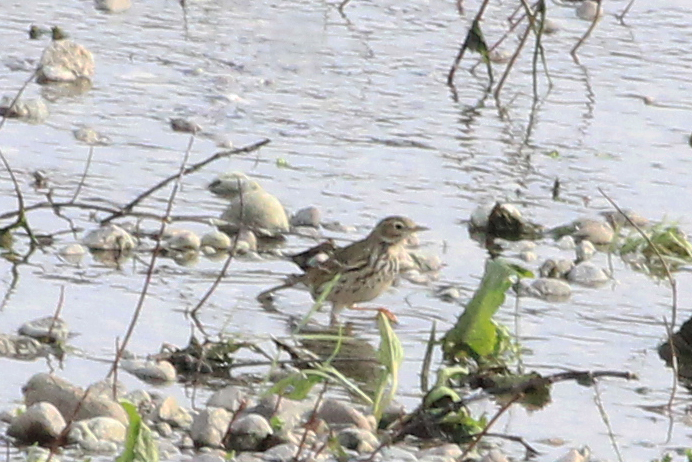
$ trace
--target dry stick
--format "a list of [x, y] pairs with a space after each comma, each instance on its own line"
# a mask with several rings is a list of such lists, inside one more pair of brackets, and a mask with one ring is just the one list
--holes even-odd
[[14, 98], [11, 102], [6, 113], [1, 116], [0, 123], [0, 130], [4, 126], [5, 122], [8, 117], [8, 112], [12, 109], [19, 99], [28, 85], [35, 77], [38, 71], [38, 68], [36, 68], [29, 77], [20, 88]]
[[237, 154], [252, 152], [269, 143], [270, 139], [265, 139], [242, 148], [218, 152], [206, 159], [181, 170], [179, 173], [172, 175], [156, 184], [127, 204], [119, 211], [102, 220], [100, 224], [105, 224], [116, 218], [126, 215], [138, 204], [144, 199], [176, 179], [194, 172], [200, 169], [208, 164], [221, 158], [228, 157]]
[[591, 23], [590, 26], [584, 34], [575, 45], [570, 52], [575, 62], [580, 63], [576, 54], [577, 51], [590, 35], [594, 28], [595, 28], [596, 24], [600, 18], [601, 0], [595, 0], [597, 4], [597, 11], [594, 18]]
[[[325, 380], [323, 387], [318, 396], [308, 422], [310, 424], [314, 422], [317, 416], [318, 409], [321, 404], [327, 389], [328, 384], [328, 380]], [[307, 424], [296, 452], [292, 459], [294, 462], [298, 462], [306, 441], [309, 430], [311, 430]]]
[[50, 339], [56, 322], [59, 316], [64, 305], [64, 300], [65, 286], [61, 284], [60, 290], [60, 294], [57, 306], [48, 331], [47, 338]]
[[528, 36], [532, 29], [529, 25], [524, 32], [522, 36], [515, 52], [510, 59], [506, 67], [502, 76], [499, 81], [497, 86], [493, 94], [496, 100], [499, 100], [499, 96], [505, 82], [508, 77], [510, 72], [520, 53], [526, 43]]
[[[235, 253], [239, 239], [241, 229], [239, 229], [235, 236], [228, 256], [220, 272], [208, 290], [200, 300], [190, 314], [195, 324], [206, 337], [206, 335], [202, 324], [197, 317], [197, 313], [210, 297], [217, 288], [229, 267]], [[239, 220], [240, 227], [242, 227], [244, 220], [244, 201], [243, 190], [240, 179], [236, 179], [239, 195], [240, 211]]]
[[619, 461], [624, 462], [620, 451], [611, 425], [610, 420], [605, 410], [604, 403], [603, 403], [597, 381], [594, 381], [594, 388], [595, 394], [594, 399], [602, 419], [606, 427], [608, 434], [610, 440]]
[[465, 449], [463, 453], [457, 458], [454, 460], [460, 461], [464, 461], [466, 456], [476, 447], [482, 438], [486, 435], [488, 430], [492, 427], [502, 414], [503, 414], [508, 410], [510, 406], [520, 399], [524, 394], [516, 394], [506, 403], [502, 406], [490, 420], [480, 433], [475, 436], [472, 441]]
[[670, 325], [665, 318], [663, 319], [666, 330], [669, 343], [671, 347], [671, 364], [673, 371], [673, 384], [671, 394], [667, 406], [669, 412], [671, 411], [678, 384], [678, 366], [677, 353], [673, 341], [673, 329], [676, 324], [677, 314], [677, 285], [667, 262], [663, 257], [658, 248], [649, 237], [599, 186], [598, 190], [605, 198], [628, 222], [644, 238], [647, 243], [654, 251], [662, 265], [667, 278], [671, 287], [672, 294], [671, 319]]
[[[503, 434], [490, 432], [486, 432], [484, 436], [505, 439], [511, 441], [520, 443], [526, 450], [529, 456], [524, 460], [528, 460], [532, 455], [538, 455], [541, 453], [531, 446], [524, 438], [520, 436]], [[469, 436], [475, 436], [474, 434]]]
[[420, 383], [422, 393], [427, 393], [429, 390], [429, 382], [428, 378], [431, 365], [432, 361], [432, 356], [436, 339], [436, 321], [433, 321], [424, 356], [421, 369], [420, 378], [421, 382]]
[[[454, 77], [457, 70], [466, 50], [468, 46], [468, 34], [460, 48], [452, 66], [448, 74], [447, 80], [447, 84], [450, 88], [454, 89]], [[489, 3], [489, 0], [484, 0], [479, 10], [474, 19], [472, 24], [477, 24], [479, 23], [486, 8]]]
[[74, 203], [78, 197], [83, 186], [87, 175], [89, 170], [93, 155], [94, 149], [93, 145], [89, 147], [89, 152], [85, 168], [79, 183], [70, 202]]
[[616, 16], [617, 19], [622, 23], [624, 23], [624, 19], [625, 15], [629, 12], [630, 8], [632, 7], [635, 0], [630, 0], [630, 1], [626, 7], [621, 14]]
[[[155, 264], [161, 248], [161, 237], [167, 225], [167, 220], [162, 220], [158, 235], [155, 242], [155, 246], [152, 254], [143, 285], [136, 307], [120, 348], [118, 349], [111, 369], [107, 377], [109, 377], [115, 374], [117, 370], [119, 362], [122, 357], [136, 325], [144, 305], [144, 301], [147, 295], [149, 286], [153, 275]], [[180, 166], [180, 173], [172, 178], [177, 178], [172, 189], [167, 205], [164, 217], [168, 217], [172, 210], [174, 201], [177, 194], [189, 155], [195, 138], [194, 134], [192, 134]]]

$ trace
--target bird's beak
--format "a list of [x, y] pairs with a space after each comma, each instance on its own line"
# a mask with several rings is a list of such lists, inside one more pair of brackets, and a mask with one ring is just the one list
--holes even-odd
[[416, 225], [415, 227], [410, 228], [410, 231], [413, 233], [418, 232], [430, 230], [429, 229], [428, 227]]

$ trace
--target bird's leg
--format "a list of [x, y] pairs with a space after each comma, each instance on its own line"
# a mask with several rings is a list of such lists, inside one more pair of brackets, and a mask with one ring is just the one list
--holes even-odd
[[296, 275], [290, 275], [284, 283], [280, 285], [273, 287], [262, 292], [256, 297], [259, 302], [268, 301], [273, 293], [284, 289], [292, 287], [301, 282], [299, 277]]
[[368, 307], [364, 307], [350, 306], [349, 309], [360, 311], [376, 311], [380, 313], [386, 317], [389, 321], [393, 323], [398, 324], [398, 319], [395, 314], [388, 309], [384, 307], [372, 308]]

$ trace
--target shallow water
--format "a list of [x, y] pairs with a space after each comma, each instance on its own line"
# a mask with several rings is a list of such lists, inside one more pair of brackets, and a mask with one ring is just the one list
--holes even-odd
[[[210, 197], [204, 187], [220, 172], [240, 169], [256, 177], [291, 210], [315, 204], [327, 219], [358, 226], [358, 233], [339, 237], [358, 238], [383, 216], [402, 213], [432, 229], [420, 236], [425, 251], [441, 255], [446, 265], [438, 283], [454, 283], [470, 296], [482, 273], [487, 253], [460, 224], [480, 202], [513, 200], [530, 219], [550, 226], [610, 208], [597, 189], [601, 187], [620, 204], [654, 220], [675, 219], [690, 229], [690, 148], [692, 59], [689, 54], [692, 12], [683, 0], [666, 0], [651, 6], [637, 1], [623, 26], [614, 17], [628, 2], [606, 2], [606, 14], [579, 53], [581, 65], [573, 62], [568, 52], [588, 24], [576, 18], [571, 8], [549, 4], [549, 14], [562, 29], [544, 40], [553, 87], [532, 115], [530, 50], [524, 51], [501, 96], [502, 112], [493, 98], [482, 96], [487, 80], [480, 66], [475, 77], [465, 71], [477, 56], [468, 54], [456, 79], [459, 102], [454, 101], [444, 80], [475, 9], [471, 4], [462, 18], [451, 3], [353, 0], [342, 18], [333, 3], [298, 1], [268, 2], [192, 1], [184, 15], [177, 1], [137, 2], [130, 11], [114, 17], [95, 11], [89, 1], [65, 3], [7, 0], [0, 4], [2, 60], [25, 59], [36, 61], [47, 42], [27, 40], [29, 25], [59, 25], [94, 53], [97, 65], [93, 88], [86, 94], [49, 103], [51, 116], [43, 126], [9, 121], [0, 132], [0, 146], [18, 176], [28, 204], [42, 199], [45, 192], [31, 188], [31, 172], [39, 168], [48, 172], [55, 197], [70, 198], [84, 168], [89, 149], [73, 139], [72, 129], [90, 125], [111, 138], [112, 145], [97, 147], [81, 199], [100, 198], [122, 204], [179, 168], [189, 137], [169, 130], [169, 117], [193, 117], [208, 134], [226, 137], [239, 147], [268, 137], [272, 142], [257, 153], [226, 159], [185, 178], [173, 213], [218, 216], [224, 202]], [[672, 378], [655, 351], [665, 332], [661, 319], [670, 317], [670, 290], [614, 259], [614, 281], [598, 289], [576, 288], [569, 302], [552, 303], [523, 299], [516, 319], [511, 299], [498, 316], [504, 324], [519, 328], [525, 366], [546, 374], [566, 368], [628, 370], [639, 374], [640, 381], [604, 380], [598, 388], [624, 459], [652, 460], [667, 449], [690, 446], [684, 420], [677, 416], [668, 439], [668, 418], [646, 409], [667, 403]], [[3, 263], [1, 280], [7, 293], [0, 314], [5, 333], [29, 319], [52, 314], [62, 285], [67, 286], [63, 316], [78, 335], [70, 342], [86, 357], [109, 358], [117, 338], [123, 336], [143, 283], [147, 257], [115, 271], [88, 259], [78, 268], [59, 261], [55, 249], [74, 240], [69, 234], [18, 268], [19, 278], [13, 289], [9, 263]], [[279, 313], [265, 313], [253, 297], [294, 269], [286, 261], [236, 261], [201, 315], [206, 326], [252, 339], [286, 334], [286, 316], [303, 314], [311, 302], [306, 292], [288, 291], [278, 299]], [[551, 460], [571, 447], [587, 444], [599, 458], [616, 459], [591, 389], [564, 382], [553, 387], [553, 404], [536, 413], [514, 408], [497, 429], [522, 436], [545, 453], [539, 460]], [[181, 312], [195, 305], [223, 264], [202, 259], [194, 267], [179, 267], [169, 260], [159, 261], [142, 318], [129, 347], [139, 355], [157, 351], [163, 342], [185, 345], [191, 325]], [[405, 283], [376, 301], [396, 311], [407, 360], [401, 379], [404, 402], [411, 408], [419, 400], [418, 370], [433, 319], [442, 333], [455, 321], [461, 307], [436, 300], [429, 289]], [[20, 387], [32, 373], [48, 369], [44, 362], [21, 363], [0, 359], [7, 372], [0, 391], [0, 407], [9, 407], [21, 398]], [[70, 355], [59, 373], [83, 386], [104, 376], [108, 365]], [[69, 226], [46, 210], [29, 215], [34, 229], [49, 233]], [[491, 5], [483, 31], [490, 42], [501, 34], [506, 13]], [[16, 92], [30, 73], [3, 68], [0, 79], [3, 95]], [[681, 323], [689, 314], [690, 272], [677, 273]], [[218, 150], [209, 136], [196, 138], [189, 161], [200, 161]], [[2, 171], [0, 211], [16, 208], [12, 185]], [[141, 204], [144, 211], [163, 212], [168, 190]], [[376, 343], [375, 325], [359, 318], [358, 333]], [[73, 210], [65, 213], [86, 229], [94, 228], [86, 213]], [[550, 200], [550, 189], [557, 176], [563, 184], [562, 201]], [[688, 405], [689, 395], [681, 389], [674, 409], [679, 417]], [[537, 248], [540, 256], [567, 255], [545, 242]], [[288, 247], [300, 250], [313, 242], [291, 238]], [[540, 442], [548, 438], [563, 438], [565, 446], [555, 448]], [[31, 83], [24, 96], [37, 96], [45, 90]], [[546, 81], [540, 76], [540, 95], [546, 95]], [[520, 449], [503, 442], [507, 451], [519, 454]], [[185, 396], [176, 385], [165, 392]], [[596, 261], [607, 267], [606, 256], [599, 254]], [[190, 227], [203, 233], [207, 228], [193, 223]]]

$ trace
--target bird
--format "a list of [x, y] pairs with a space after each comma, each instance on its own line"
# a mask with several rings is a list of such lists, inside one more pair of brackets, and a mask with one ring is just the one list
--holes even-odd
[[[365, 238], [344, 247], [336, 247], [331, 240], [290, 258], [303, 270], [303, 274], [291, 275], [284, 284], [274, 287], [263, 292], [258, 296], [258, 300], [266, 300], [273, 292], [300, 284], [306, 285], [315, 301], [323, 297], [332, 304], [330, 323], [335, 325], [339, 314], [344, 308], [353, 309], [369, 309], [356, 307], [355, 304], [373, 300], [389, 288], [398, 276], [400, 260], [407, 238], [417, 232], [429, 229], [417, 224], [410, 219], [402, 216], [390, 216], [381, 220]], [[379, 310], [395, 321], [393, 315], [385, 310]]]

